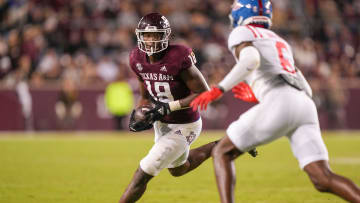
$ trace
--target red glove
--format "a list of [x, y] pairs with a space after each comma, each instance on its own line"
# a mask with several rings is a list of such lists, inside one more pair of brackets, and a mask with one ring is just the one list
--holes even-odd
[[254, 103], [258, 103], [259, 102], [255, 96], [252, 90], [248, 84], [244, 82], [240, 82], [240, 83], [236, 85], [236, 86], [232, 88], [232, 92], [234, 93], [234, 97], [242, 100], [248, 102]]
[[222, 96], [223, 92], [217, 87], [212, 87], [212, 89], [208, 91], [202, 93], [193, 100], [190, 105], [193, 109], [193, 111], [196, 111], [200, 105], [200, 110], [206, 110], [209, 103], [217, 99]]

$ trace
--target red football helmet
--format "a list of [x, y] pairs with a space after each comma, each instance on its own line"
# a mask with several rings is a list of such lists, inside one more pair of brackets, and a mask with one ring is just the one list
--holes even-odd
[[141, 18], [135, 31], [137, 37], [138, 45], [139, 49], [145, 52], [149, 55], [160, 52], [164, 50], [168, 47], [169, 36], [171, 32], [170, 24], [166, 17], [158, 13], [150, 13]]

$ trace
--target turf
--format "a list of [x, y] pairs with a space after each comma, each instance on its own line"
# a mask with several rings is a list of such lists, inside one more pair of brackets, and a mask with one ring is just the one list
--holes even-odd
[[[145, 156], [153, 143], [153, 136], [149, 134], [131, 134], [122, 132], [114, 133], [100, 132], [96, 133], [67, 133], [15, 134], [0, 134], [0, 202], [9, 203], [61, 203], [98, 203], [117, 202], [132, 176], [141, 158]], [[299, 203], [344, 202], [333, 195], [317, 193], [306, 176], [298, 167], [297, 161], [293, 157], [287, 140], [283, 138], [273, 143], [259, 148], [259, 157], [251, 158], [248, 154], [236, 160], [237, 172], [236, 202], [250, 202]], [[165, 169], [158, 176], [151, 181], [145, 194], [139, 202], [151, 203], [162, 202], [181, 203], [185, 202], [204, 203], [219, 202], [211, 160], [208, 160], [196, 170], [182, 177], [177, 178], [171, 177]], [[352, 179], [360, 186], [360, 133], [337, 132], [335, 133], [324, 133], [324, 138], [330, 154], [330, 162], [333, 170]], [[204, 132], [192, 147], [197, 146], [219, 138], [224, 132]]]

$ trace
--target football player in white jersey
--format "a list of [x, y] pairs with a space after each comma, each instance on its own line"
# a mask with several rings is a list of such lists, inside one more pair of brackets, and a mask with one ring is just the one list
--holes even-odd
[[283, 136], [288, 138], [294, 155], [297, 159], [301, 168], [306, 172], [317, 190], [321, 192], [330, 192], [350, 202], [360, 202], [360, 188], [347, 178], [338, 175], [331, 171], [328, 164], [328, 153], [321, 136], [317, 112], [312, 96], [311, 88], [301, 73], [295, 66], [292, 52], [288, 43], [272, 31], [268, 29], [271, 25], [272, 8], [270, 0], [235, 0], [230, 17], [234, 28], [230, 34], [228, 41], [228, 47], [236, 59], [236, 63], [232, 69], [218, 85], [198, 96], [191, 104], [192, 108], [204, 110], [209, 103], [221, 97], [223, 93], [232, 89], [236, 97], [248, 101], [254, 101], [259, 103], [242, 115], [227, 128], [226, 135], [214, 148], [212, 153], [218, 189], [222, 203], [234, 202], [234, 194], [235, 178], [233, 160], [242, 154], [256, 147], [270, 142]]

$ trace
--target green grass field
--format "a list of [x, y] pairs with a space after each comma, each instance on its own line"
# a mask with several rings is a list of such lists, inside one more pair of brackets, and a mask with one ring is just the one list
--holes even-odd
[[[147, 152], [153, 144], [153, 138], [152, 134], [116, 133], [99, 132], [95, 133], [76, 133], [50, 133], [30, 134], [0, 134], [0, 203], [7, 203], [96, 203], [116, 203], [129, 182], [140, 160]], [[248, 154], [236, 160], [237, 170], [236, 202], [248, 202], [300, 203], [344, 202], [337, 197], [327, 194], [318, 193], [313, 187], [307, 177], [299, 168], [297, 162], [292, 155], [287, 139], [283, 138], [274, 143], [258, 148], [259, 154], [258, 158], [251, 158]], [[195, 170], [182, 177], [174, 178], [165, 170], [151, 181], [145, 194], [139, 202], [152, 203], [182, 203], [186, 202], [203, 203], [219, 202], [211, 159]], [[339, 132], [335, 133], [323, 133], [330, 155], [330, 162], [333, 170], [350, 178], [360, 186], [360, 133]], [[195, 147], [217, 139], [224, 134], [220, 132], [204, 132], [192, 147]]]

